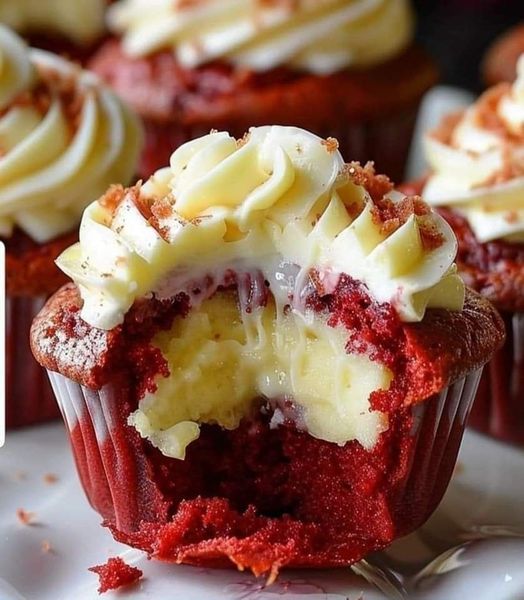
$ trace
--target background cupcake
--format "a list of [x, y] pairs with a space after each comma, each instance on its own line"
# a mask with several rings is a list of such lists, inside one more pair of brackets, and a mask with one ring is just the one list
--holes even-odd
[[408, 0], [381, 0], [377, 2], [338, 0], [304, 0], [274, 3], [257, 1], [207, 0], [202, 2], [121, 0], [109, 10], [109, 25], [118, 38], [107, 42], [90, 64], [145, 120], [147, 141], [141, 165], [141, 175], [145, 177], [167, 162], [173, 148], [214, 128], [229, 131], [240, 137], [250, 126], [272, 123], [305, 127], [324, 137], [335, 136], [346, 154], [360, 160], [373, 159], [379, 168], [401, 179], [419, 99], [436, 80], [434, 65], [420, 49], [412, 45], [413, 17]]
[[7, 342], [6, 346], [7, 378], [7, 426], [27, 424], [56, 414], [45, 376], [32, 359], [28, 343], [28, 334], [31, 321], [46, 299], [64, 280], [54, 263], [56, 256], [77, 238], [76, 232], [83, 208], [106, 189], [111, 182], [129, 181], [134, 172], [140, 145], [141, 131], [137, 120], [113, 93], [101, 85], [96, 77], [52, 54], [28, 48], [18, 36], [6, 27], [0, 26], [0, 236], [6, 248], [7, 290]]
[[94, 48], [95, 43], [100, 41], [105, 34], [105, 13], [109, 0], [51, 0], [1, 0], [0, 5], [0, 22], [12, 28], [29, 39], [32, 45], [39, 47], [77, 59], [85, 59]]
[[449, 480], [482, 366], [503, 340], [503, 327], [495, 310], [482, 297], [467, 291], [455, 270], [456, 239], [447, 223], [419, 199], [395, 193], [389, 180], [356, 163], [345, 165], [335, 143], [294, 127], [261, 127], [239, 140], [216, 132], [183, 145], [172, 155], [169, 167], [159, 171], [145, 185], [111, 191], [84, 211], [79, 243], [64, 252], [57, 262], [78, 284], [65, 286], [46, 305], [31, 328], [34, 355], [48, 370], [68, 428], [79, 473], [88, 498], [116, 538], [163, 560], [211, 566], [232, 565], [274, 578], [282, 566], [321, 567], [348, 565], [418, 527], [437, 506]]
[[503, 439], [524, 442], [524, 282], [524, 57], [519, 62], [519, 76], [514, 84], [500, 84], [485, 93], [465, 112], [450, 116], [426, 138], [426, 153], [432, 172], [424, 187], [424, 196], [430, 204], [436, 205], [452, 226], [459, 240], [458, 267], [466, 283], [487, 297], [501, 310], [508, 332], [506, 344], [486, 369], [472, 416], [472, 424]]
[[483, 59], [481, 70], [484, 83], [488, 86], [492, 86], [502, 82], [512, 82], [516, 79], [517, 71], [517, 62], [519, 57], [524, 51], [524, 23], [519, 23], [503, 34], [494, 41], [488, 49]]

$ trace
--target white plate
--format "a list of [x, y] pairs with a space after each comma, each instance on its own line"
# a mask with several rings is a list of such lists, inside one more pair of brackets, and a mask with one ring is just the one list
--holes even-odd
[[[477, 600], [524, 598], [524, 452], [498, 443], [471, 432], [467, 432], [454, 478], [442, 504], [429, 522], [417, 533], [399, 541], [385, 554], [375, 556], [357, 568], [370, 582], [348, 569], [283, 573], [276, 585], [264, 589], [263, 582], [249, 575], [225, 570], [210, 570], [162, 564], [148, 560], [144, 554], [114, 542], [109, 532], [100, 526], [98, 516], [88, 506], [78, 483], [62, 425], [54, 424], [8, 434], [6, 446], [0, 452], [0, 600], [89, 600], [97, 597], [97, 576], [87, 571], [88, 567], [105, 562], [108, 557], [120, 555], [130, 564], [139, 566], [144, 571], [144, 580], [126, 592], [107, 593], [107, 597], [165, 600], [249, 600], [277, 600], [284, 595], [287, 600], [324, 600], [404, 598], [423, 598], [429, 600], [449, 600], [470, 598], [474, 590]], [[22, 525], [17, 518], [18, 508], [34, 513], [34, 525]], [[51, 484], [44, 482], [45, 474], [57, 475], [57, 481]], [[424, 571], [420, 570], [439, 554], [438, 559]], [[41, 545], [50, 543], [51, 551], [45, 552]], [[462, 543], [466, 544], [454, 552], [448, 550]]]
[[[62, 425], [54, 424], [8, 434], [5, 448], [0, 449], [0, 600], [89, 600], [97, 598], [97, 577], [86, 569], [91, 566], [104, 563], [108, 557], [120, 555], [129, 563], [140, 567], [145, 574], [139, 584], [125, 592], [108, 593], [107, 597], [164, 600], [276, 600], [284, 596], [286, 600], [377, 600], [405, 598], [427, 600], [509, 600], [524, 599], [524, 452], [467, 431], [455, 474], [441, 506], [427, 524], [415, 534], [395, 543], [387, 553], [373, 556], [353, 569], [283, 573], [276, 584], [268, 588], [250, 575], [224, 570], [210, 570], [162, 564], [147, 560], [144, 554], [114, 542], [108, 531], [99, 526], [99, 518], [88, 506], [78, 483]], [[457, 90], [437, 88], [425, 100], [417, 130], [422, 131], [436, 122], [440, 115], [468, 101], [468, 96]], [[416, 140], [411, 156], [410, 177], [418, 176], [422, 167], [420, 145]], [[34, 513], [35, 524], [22, 526], [17, 517], [18, 508]], [[46, 485], [43, 477], [48, 473], [56, 474], [58, 481]], [[49, 544], [52, 550], [44, 552], [42, 544]]]

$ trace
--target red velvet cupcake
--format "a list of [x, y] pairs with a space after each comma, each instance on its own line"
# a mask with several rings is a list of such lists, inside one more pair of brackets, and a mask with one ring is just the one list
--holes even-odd
[[59, 416], [47, 379], [32, 357], [28, 342], [31, 321], [49, 296], [66, 281], [54, 263], [55, 258], [78, 238], [76, 231], [84, 208], [114, 181], [128, 181], [133, 176], [140, 145], [140, 128], [136, 119], [113, 93], [102, 85], [96, 77], [52, 54], [28, 48], [10, 29], [0, 25], [0, 193], [0, 237], [6, 248], [7, 297], [6, 302], [6, 369], [7, 427], [20, 426]]
[[66, 56], [70, 59], [84, 61], [89, 57], [106, 34], [105, 15], [110, 0], [47, 0], [1, 0], [0, 5], [0, 22], [12, 28], [25, 37], [33, 46]]
[[201, 0], [197, 2], [165, 0], [152, 4], [146, 0], [120, 0], [108, 11], [110, 27], [118, 38], [107, 41], [90, 63], [90, 68], [103, 77], [145, 120], [146, 145], [141, 164], [141, 174], [144, 178], [167, 163], [172, 150], [184, 142], [207, 133], [212, 129], [227, 130], [239, 138], [250, 126], [271, 123], [303, 127], [325, 138], [332, 136], [337, 138], [344, 153], [362, 161], [373, 159], [378, 168], [401, 180], [420, 98], [436, 80], [436, 67], [421, 49], [412, 45], [413, 18], [408, 0], [382, 0], [372, 3], [361, 0], [299, 0], [295, 2], [238, 2], [231, 0]]
[[490, 46], [484, 57], [481, 68], [482, 77], [485, 84], [489, 87], [505, 82], [511, 83], [516, 80], [517, 70], [517, 62], [520, 55], [524, 53], [524, 23], [520, 23], [512, 28], [496, 39], [494, 43]]
[[461, 274], [467, 284], [492, 301], [501, 312], [508, 332], [506, 343], [485, 370], [471, 418], [472, 425], [503, 440], [524, 444], [524, 153], [524, 58], [520, 58], [520, 75], [513, 85], [501, 84], [489, 90], [464, 112], [449, 117], [426, 138], [426, 154], [433, 172], [423, 187], [424, 198], [439, 209], [454, 229], [459, 242], [457, 262]]
[[503, 340], [503, 324], [489, 302], [465, 288], [454, 267], [456, 241], [448, 224], [418, 198], [395, 193], [389, 180], [356, 163], [344, 164], [334, 139], [324, 140], [302, 129], [275, 127], [253, 128], [241, 141], [217, 132], [181, 146], [171, 157], [170, 166], [156, 173], [146, 184], [127, 189], [114, 188], [84, 211], [79, 243], [63, 253], [57, 264], [75, 280], [51, 298], [34, 322], [31, 335], [34, 356], [47, 369], [63, 413], [84, 491], [116, 538], [161, 560], [208, 566], [234, 566], [274, 577], [282, 567], [325, 567], [349, 565], [421, 525], [438, 504], [451, 476], [465, 423], [482, 368]]

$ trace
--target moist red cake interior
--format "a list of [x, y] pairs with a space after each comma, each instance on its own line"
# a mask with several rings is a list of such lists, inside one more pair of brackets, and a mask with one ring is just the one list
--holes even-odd
[[[75, 286], [66, 286], [50, 302], [46, 311], [34, 322], [32, 346], [41, 363], [95, 389], [111, 381], [114, 396], [104, 410], [111, 412], [112, 432], [104, 444], [97, 439], [90, 420], [81, 420], [71, 433], [77, 464], [88, 497], [116, 538], [161, 559], [196, 564], [249, 567], [256, 573], [276, 573], [281, 566], [333, 566], [353, 563], [371, 550], [380, 549], [427, 518], [444, 489], [440, 479], [410, 484], [409, 475], [416, 461], [433, 461], [449, 475], [453, 465], [438, 452], [439, 445], [448, 444], [449, 433], [412, 436], [416, 418], [409, 404], [435, 396], [453, 381], [479, 366], [502, 337], [497, 315], [479, 297], [470, 295], [462, 314], [430, 309], [423, 324], [404, 324], [390, 305], [374, 302], [361, 284], [343, 275], [334, 294], [327, 294], [311, 285], [306, 305], [329, 316], [329, 324], [346, 328], [348, 334], [347, 351], [361, 352], [384, 363], [397, 375], [388, 391], [373, 393], [371, 405], [390, 414], [390, 425], [371, 452], [353, 440], [342, 447], [314, 438], [287, 419], [279, 428], [269, 427], [273, 409], [265, 398], [253, 404], [253, 412], [233, 432], [203, 424], [200, 438], [189, 445], [184, 461], [165, 457], [127, 424], [127, 416], [136, 409], [144, 390], [154, 391], [154, 375], [166, 373], [167, 363], [150, 341], [155, 332], [169, 328], [174, 318], [184, 318], [190, 308], [184, 293], [168, 301], [149, 300], [134, 305], [123, 325], [107, 333], [90, 327], [80, 319], [80, 303]], [[75, 352], [59, 353], [65, 339], [76, 341]], [[432, 400], [423, 405], [426, 412], [436, 411], [438, 404]]]

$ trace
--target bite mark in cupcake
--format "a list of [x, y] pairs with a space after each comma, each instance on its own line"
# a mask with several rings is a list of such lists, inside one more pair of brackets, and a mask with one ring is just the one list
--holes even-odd
[[84, 489], [116, 538], [164, 560], [213, 566], [234, 565], [274, 577], [283, 566], [345, 566], [418, 526], [438, 504], [449, 478], [480, 368], [499, 345], [503, 336], [499, 317], [486, 301], [465, 290], [454, 266], [456, 242], [447, 223], [417, 198], [399, 194], [385, 177], [375, 175], [371, 165], [345, 164], [339, 152], [314, 135], [295, 127], [254, 127], [241, 144], [225, 132], [215, 132], [179, 147], [168, 166], [134, 188], [114, 189], [85, 210], [78, 243], [60, 256], [58, 263], [76, 282], [57, 292], [34, 322], [31, 340], [36, 357], [49, 371], [68, 428]]

